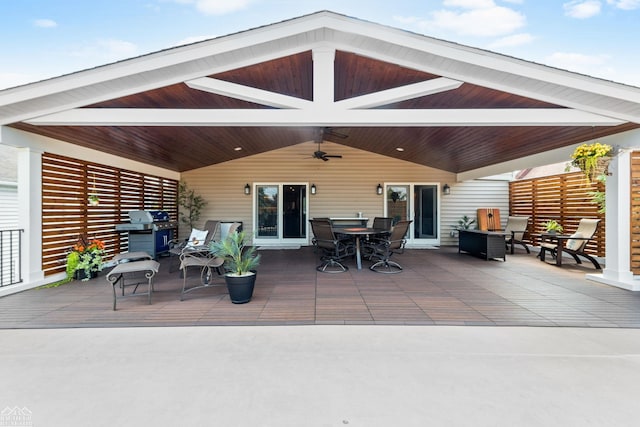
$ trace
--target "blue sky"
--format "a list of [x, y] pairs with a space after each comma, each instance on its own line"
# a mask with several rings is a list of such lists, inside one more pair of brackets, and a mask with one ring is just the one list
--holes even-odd
[[0, 88], [5, 88], [81, 70], [199, 40], [238, 32], [322, 10], [329, 10], [361, 19], [565, 69], [640, 87], [640, 0], [398, 0], [388, 1], [366, 0], [51, 0], [0, 0]]

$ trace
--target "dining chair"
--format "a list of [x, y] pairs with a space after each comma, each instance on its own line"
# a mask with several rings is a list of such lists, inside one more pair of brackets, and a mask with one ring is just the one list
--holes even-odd
[[355, 255], [355, 247], [350, 240], [342, 240], [336, 237], [330, 224], [323, 221], [310, 220], [311, 225], [314, 236], [312, 241], [320, 256], [321, 264], [316, 267], [316, 270], [327, 273], [339, 273], [347, 271], [348, 267], [343, 264], [342, 259]]
[[400, 220], [393, 228], [390, 234], [387, 238], [377, 239], [373, 239], [368, 243], [369, 249], [369, 259], [377, 259], [379, 260], [370, 266], [370, 270], [381, 273], [397, 273], [403, 270], [402, 266], [398, 263], [390, 259], [393, 254], [399, 254], [403, 253], [406, 242], [406, 235], [412, 220]]

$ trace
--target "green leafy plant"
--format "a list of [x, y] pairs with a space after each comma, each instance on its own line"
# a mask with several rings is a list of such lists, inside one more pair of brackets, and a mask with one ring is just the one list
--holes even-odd
[[193, 189], [189, 189], [187, 183], [184, 181], [180, 181], [178, 191], [178, 205], [183, 208], [179, 213], [180, 221], [187, 225], [192, 229], [194, 228], [194, 224], [200, 219], [202, 209], [206, 206], [207, 203], [202, 196], [196, 194]]
[[246, 240], [249, 236], [244, 232], [235, 231], [227, 236], [224, 240], [211, 242], [210, 247], [210, 251], [214, 256], [225, 259], [225, 267], [230, 274], [241, 276], [251, 273], [259, 264], [261, 255], [255, 253], [256, 249], [255, 246], [246, 246]]
[[[599, 208], [598, 213], [606, 213], [606, 194], [604, 191], [596, 190], [588, 193], [591, 198], [591, 202], [598, 205]], [[604, 184], [606, 183], [606, 175], [602, 174], [604, 175], [599, 175], [596, 179]]]
[[547, 232], [560, 232], [560, 234], [563, 230], [563, 226], [555, 220], [550, 220], [543, 224]]
[[458, 225], [454, 227], [458, 230], [462, 229], [467, 230], [471, 228], [471, 225], [475, 223], [475, 219], [470, 218], [466, 215], [465, 215], [460, 219], [458, 220], [457, 224]]
[[73, 279], [75, 272], [80, 270], [84, 271], [84, 276], [83, 281], [87, 281], [91, 278], [91, 273], [101, 271], [103, 267], [103, 258], [105, 245], [103, 241], [97, 239], [87, 240], [82, 236], [77, 243], [73, 246], [72, 251], [68, 254], [67, 259], [66, 273], [69, 280]]

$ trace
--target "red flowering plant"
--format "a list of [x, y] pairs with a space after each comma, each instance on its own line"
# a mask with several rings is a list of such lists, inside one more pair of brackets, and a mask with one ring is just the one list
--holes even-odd
[[105, 246], [104, 242], [98, 239], [94, 239], [88, 240], [82, 236], [73, 247], [67, 258], [67, 265], [66, 270], [68, 279], [82, 277], [82, 281], [86, 281], [103, 269], [103, 258]]

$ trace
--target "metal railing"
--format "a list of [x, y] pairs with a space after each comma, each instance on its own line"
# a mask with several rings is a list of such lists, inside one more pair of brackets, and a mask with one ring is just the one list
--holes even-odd
[[0, 230], [0, 287], [8, 286], [22, 282], [21, 246], [23, 229], [9, 229], [7, 230]]

